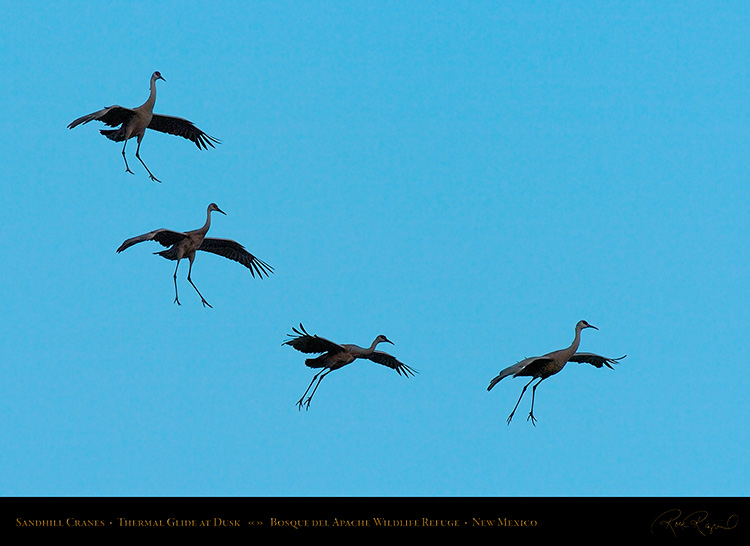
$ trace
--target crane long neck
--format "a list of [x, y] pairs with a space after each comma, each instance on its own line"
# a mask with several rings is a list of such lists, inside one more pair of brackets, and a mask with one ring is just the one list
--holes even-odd
[[368, 348], [361, 348], [361, 353], [364, 355], [370, 355], [374, 352], [376, 347], [380, 342], [380, 340], [376, 338], [371, 344]]
[[578, 327], [576, 327], [574, 340], [568, 350], [572, 356], [577, 350], [579, 346], [581, 338], [581, 334], [582, 328]]
[[207, 233], [210, 227], [211, 221], [211, 209], [209, 208], [207, 212], [207, 217], [206, 221], [204, 225], [199, 231], [205, 234]]
[[148, 98], [144, 105], [150, 110], [153, 110], [155, 104], [156, 98], [156, 78], [152, 76], [150, 83], [150, 93]]

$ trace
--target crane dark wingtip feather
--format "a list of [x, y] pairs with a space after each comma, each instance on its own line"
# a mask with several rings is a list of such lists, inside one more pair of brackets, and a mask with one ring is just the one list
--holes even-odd
[[290, 339], [285, 340], [281, 345], [290, 345], [296, 340], [302, 337], [306, 336], [313, 337], [308, 334], [304, 328], [304, 326], [300, 322], [299, 329], [296, 327], [292, 327], [293, 334], [287, 334]]
[[617, 364], [621, 363], [619, 361], [625, 358], [628, 355], [623, 355], [622, 357], [609, 359], [605, 363], [610, 369], [614, 370], [614, 368], [610, 365], [613, 364]]
[[196, 136], [194, 141], [199, 150], [207, 150], [209, 145], [211, 148], [215, 148], [214, 143], [221, 144], [221, 141], [205, 133], [201, 133]]
[[395, 368], [395, 369], [399, 375], [407, 378], [414, 375], [418, 372], [405, 364], [402, 363]]
[[419, 373], [420, 371], [405, 364], [402, 364], [398, 369], [397, 367], [397, 372], [407, 378], [411, 376], [412, 377]]
[[116, 253], [121, 253], [132, 245], [126, 244], [129, 242], [127, 241], [126, 241], [120, 245], [116, 251]]
[[251, 263], [249, 268], [252, 276], [255, 277], [255, 273], [257, 273], [260, 280], [265, 276], [268, 277], [274, 272], [274, 268], [268, 264], [259, 259], [254, 257], [254, 259]]

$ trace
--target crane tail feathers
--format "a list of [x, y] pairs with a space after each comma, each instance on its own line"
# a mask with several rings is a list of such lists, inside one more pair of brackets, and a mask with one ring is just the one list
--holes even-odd
[[173, 247], [167, 249], [162, 251], [154, 252], [154, 254], [160, 255], [166, 259], [171, 260], [176, 260], [177, 258], [177, 249]]
[[306, 366], [313, 368], [322, 368], [326, 366], [326, 361], [327, 355], [323, 354], [315, 358], [307, 359], [305, 361]]
[[123, 141], [124, 139], [124, 132], [120, 129], [114, 129], [108, 130], [104, 129], [99, 132], [109, 139], [116, 142]]

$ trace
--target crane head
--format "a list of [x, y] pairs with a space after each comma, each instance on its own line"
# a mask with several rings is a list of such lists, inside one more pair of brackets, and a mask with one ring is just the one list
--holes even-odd
[[152, 77], [154, 80], [158, 80], [160, 79], [164, 81], [166, 81], [162, 76], [160, 72], [159, 71], [155, 71], [152, 76]]
[[208, 212], [215, 211], [225, 215], [227, 214], [219, 208], [215, 203], [211, 203], [208, 208]]
[[584, 320], [580, 320], [577, 326], [579, 329], [592, 328], [598, 330], [598, 328], [590, 324], [586, 321]]
[[393, 344], [386, 336], [381, 334], [376, 339], [377, 343], [384, 342], [392, 344]]

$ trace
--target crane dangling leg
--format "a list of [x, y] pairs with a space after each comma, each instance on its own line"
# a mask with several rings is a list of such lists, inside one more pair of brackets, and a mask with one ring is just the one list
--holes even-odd
[[181, 305], [178, 298], [177, 279], [177, 271], [179, 266], [180, 260], [178, 258], [173, 277], [174, 282], [175, 294], [175, 298], [174, 303]]
[[[140, 146], [142, 137], [139, 136], [137, 139], [137, 149], [135, 154], [138, 159], [142, 164], [147, 171], [151, 179], [152, 180], [158, 182], [162, 182], [154, 176], [148, 168], [141, 158], [139, 154]], [[124, 153], [124, 147], [123, 149], [123, 155]]]
[[310, 402], [322, 380], [326, 375], [332, 371], [334, 371], [332, 369], [328, 369], [325, 373], [322, 374], [318, 380], [318, 382], [314, 388], [312, 392], [307, 399], [306, 404], [306, 408], [309, 409]]
[[[300, 411], [305, 397], [312, 386], [320, 374], [321, 374], [326, 370], [321, 370], [321, 371], [316, 374], [315, 374], [308, 387], [300, 399], [296, 404], [297, 406]], [[308, 409], [309, 407], [309, 400], [308, 402]]]
[[521, 394], [513, 410], [507, 420], [507, 424], [509, 425], [520, 402], [527, 388], [536, 378], [532, 378], [532, 380], [527, 384], [526, 384], [522, 390]]
[[126, 139], [123, 146], [122, 153], [123, 158], [126, 166], [126, 172], [131, 173], [129, 174], [134, 174], [129, 168], [126, 156], [125, 150], [127, 142], [127, 139]]
[[536, 423], [536, 419], [533, 414], [534, 401], [535, 395], [535, 390], [544, 379], [545, 378], [541, 378], [539, 382], [536, 383], [532, 389], [532, 400], [530, 413], [528, 417], [527, 416], [527, 421], [530, 420], [535, 427]]
[[314, 376], [311, 382], [305, 392], [297, 403], [299, 410], [301, 410], [305, 396], [317, 379], [317, 383], [314, 388], [312, 392], [305, 402], [306, 411], [309, 407], [311, 400], [321, 381], [323, 377], [332, 371], [332, 369], [323, 369]]
[[193, 287], [201, 298], [203, 305], [212, 308], [212, 306], [207, 302], [191, 279], [191, 273], [193, 261], [191, 258], [189, 261], [189, 271], [187, 277], [188, 280]]

